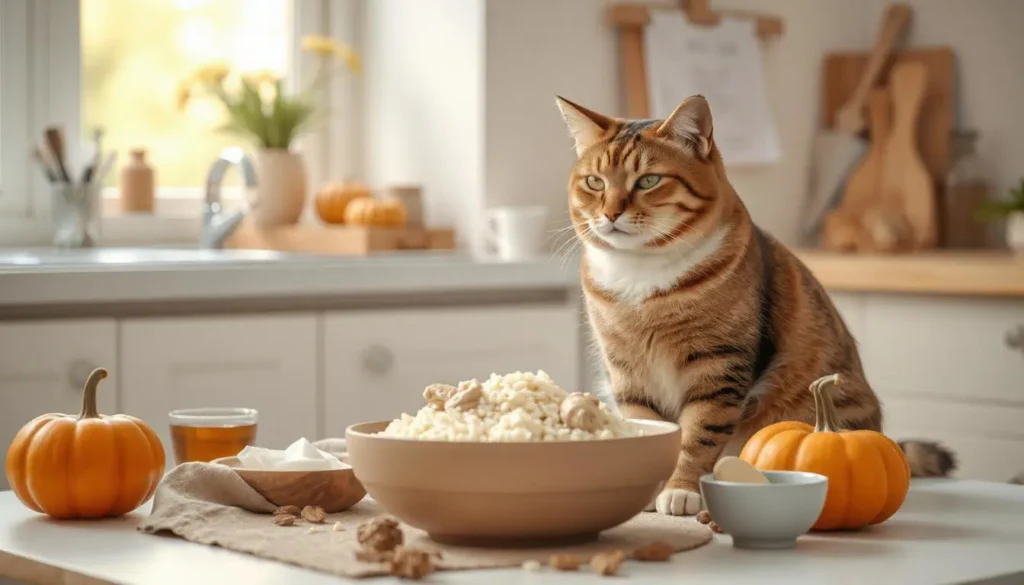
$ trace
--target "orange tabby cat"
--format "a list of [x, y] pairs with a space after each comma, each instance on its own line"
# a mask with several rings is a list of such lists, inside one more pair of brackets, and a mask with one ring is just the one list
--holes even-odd
[[[823, 375], [839, 373], [845, 382], [834, 390], [835, 404], [845, 428], [881, 430], [882, 414], [879, 401], [865, 380], [856, 344], [822, 286], [796, 257], [755, 225], [728, 179], [714, 139], [710, 106], [701, 95], [684, 100], [666, 120], [622, 120], [601, 115], [559, 97], [557, 103], [575, 141], [577, 157], [569, 182], [570, 218], [583, 247], [581, 277], [589, 317], [608, 376], [612, 395], [624, 417], [676, 420], [682, 428], [682, 443], [676, 471], [652, 504], [658, 512], [676, 515], [696, 513], [701, 507], [698, 477], [710, 471], [727, 446], [736, 451], [758, 429], [781, 420], [813, 421], [814, 406], [808, 384]], [[950, 454], [932, 443], [914, 442], [903, 445], [915, 472], [945, 476], [955, 465]], [[948, 463], [938, 468], [914, 460], [923, 457]]]

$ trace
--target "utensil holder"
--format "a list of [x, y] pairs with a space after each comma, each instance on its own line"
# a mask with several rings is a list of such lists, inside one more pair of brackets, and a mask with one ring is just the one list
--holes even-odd
[[99, 184], [74, 185], [65, 183], [61, 183], [51, 186], [53, 231], [53, 244], [59, 248], [89, 248], [95, 245], [99, 232]]

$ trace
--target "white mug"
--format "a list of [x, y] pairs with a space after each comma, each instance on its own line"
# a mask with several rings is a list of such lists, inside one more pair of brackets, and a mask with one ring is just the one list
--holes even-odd
[[498, 258], [505, 261], [518, 261], [532, 259], [541, 255], [545, 241], [547, 208], [543, 206], [509, 206], [492, 208], [485, 212], [484, 233], [485, 242], [496, 252]]

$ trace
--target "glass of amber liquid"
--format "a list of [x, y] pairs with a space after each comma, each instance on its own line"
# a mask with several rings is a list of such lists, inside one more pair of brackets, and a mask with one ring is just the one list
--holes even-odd
[[175, 410], [169, 413], [171, 435], [176, 463], [195, 462], [209, 462], [217, 458], [237, 455], [243, 448], [254, 443], [256, 435], [258, 418], [256, 410], [247, 408], [195, 408]]

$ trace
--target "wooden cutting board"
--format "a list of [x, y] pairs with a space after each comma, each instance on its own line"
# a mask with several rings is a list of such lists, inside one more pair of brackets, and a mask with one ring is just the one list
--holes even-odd
[[[927, 47], [897, 52], [889, 66], [882, 73], [879, 85], [888, 85], [892, 63], [915, 62], [923, 64], [926, 68], [928, 81], [917, 130], [919, 147], [924, 163], [937, 186], [943, 186], [951, 161], [951, 134], [953, 130], [955, 98], [955, 54], [950, 47]], [[869, 54], [865, 52], [828, 53], [823, 60], [822, 84], [821, 125], [827, 129], [833, 128], [836, 112], [850, 97], [867, 63]]]

